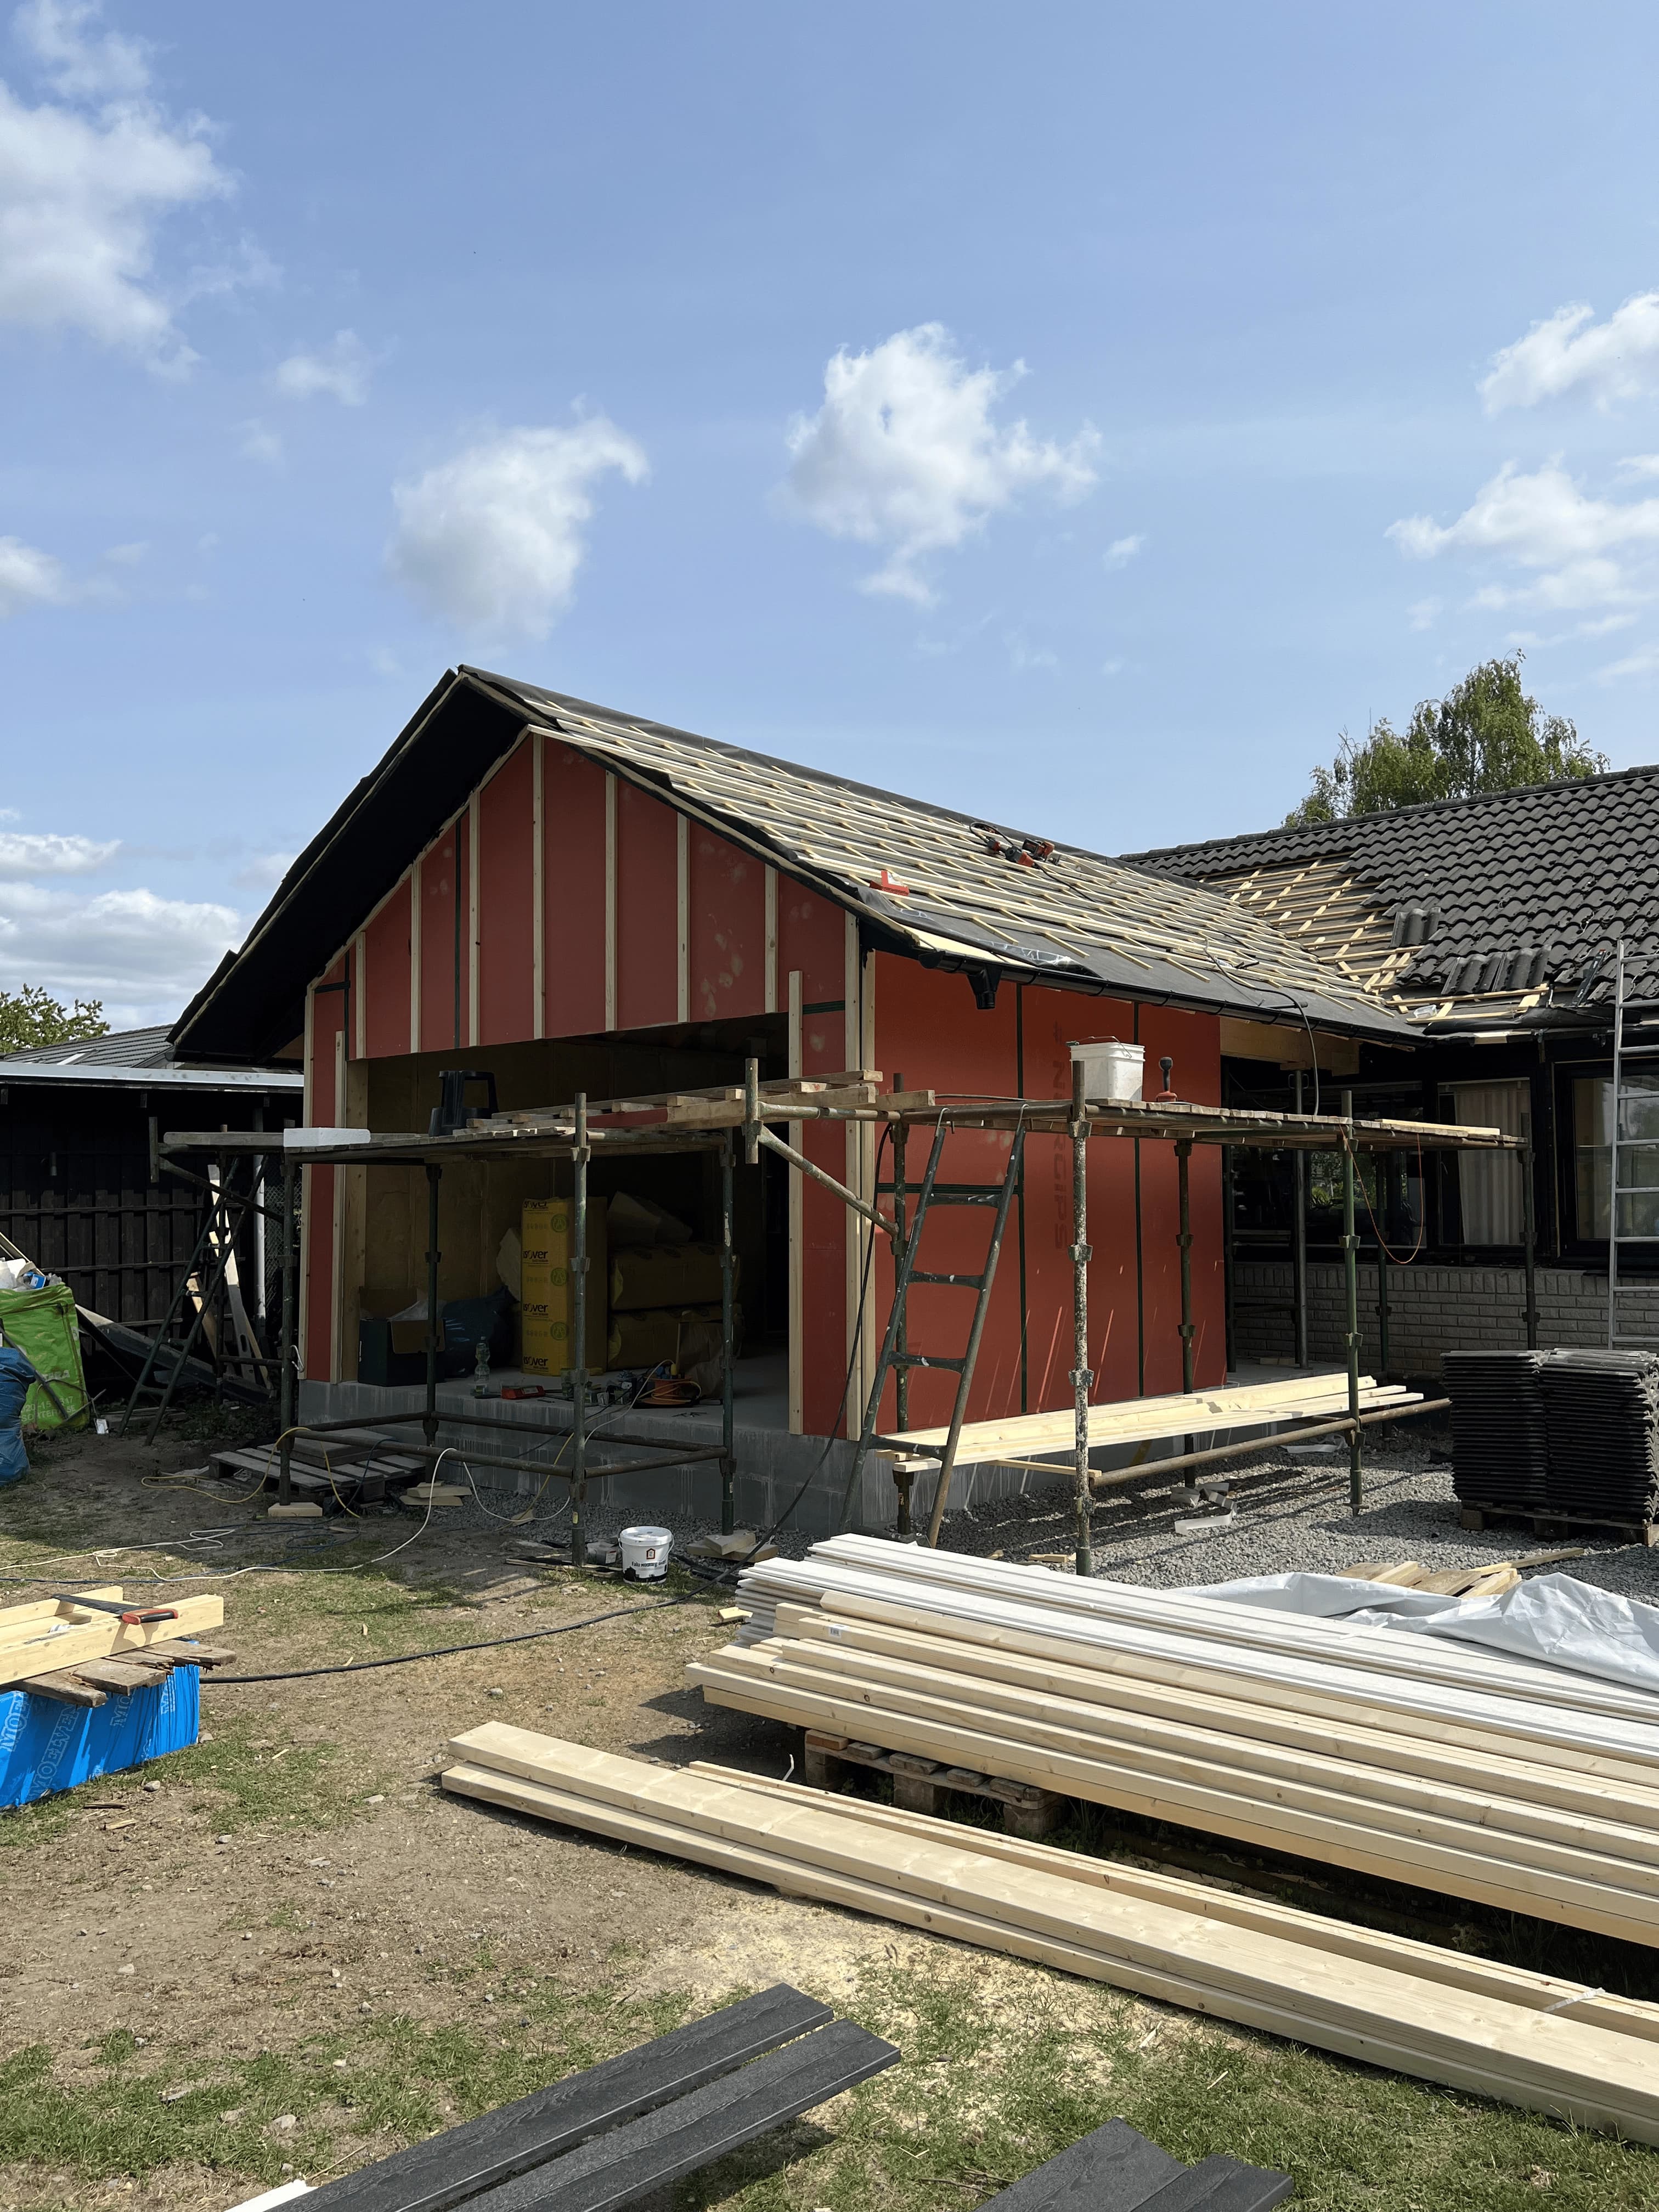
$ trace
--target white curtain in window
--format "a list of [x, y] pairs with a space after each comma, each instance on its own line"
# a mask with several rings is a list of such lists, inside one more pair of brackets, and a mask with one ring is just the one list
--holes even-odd
[[[1464, 1244], [1481, 1246], [1519, 1246], [1523, 1240], [1522, 1162], [1515, 1153], [1461, 1152], [1457, 1158]], [[1451, 1085], [1455, 1121], [1461, 1124], [1496, 1127], [1510, 1136], [1525, 1137], [1528, 1133], [1528, 1086], [1523, 1080], [1478, 1085], [1464, 1084]]]

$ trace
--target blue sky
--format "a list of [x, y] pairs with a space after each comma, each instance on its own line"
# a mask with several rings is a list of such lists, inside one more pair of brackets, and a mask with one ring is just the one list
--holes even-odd
[[0, 40], [0, 648], [6, 671], [0, 979], [100, 997], [118, 1021], [167, 1018], [256, 913], [276, 872], [380, 754], [444, 667], [460, 659], [1111, 852], [1277, 822], [1338, 736], [1444, 689], [1474, 660], [1523, 645], [1529, 686], [1618, 765], [1650, 758], [1659, 656], [1659, 175], [1651, 125], [1659, 15], [1638, 6], [1090, 6], [681, 4], [285, 0], [282, 8], [30, 0]]

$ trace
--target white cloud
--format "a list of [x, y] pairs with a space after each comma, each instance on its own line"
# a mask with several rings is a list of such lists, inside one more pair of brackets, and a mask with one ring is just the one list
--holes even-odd
[[94, 101], [137, 99], [147, 92], [149, 78], [148, 43], [107, 31], [95, 37], [90, 31], [102, 12], [96, 0], [27, 0], [14, 16], [14, 27], [21, 42], [34, 56], [54, 88], [67, 98]]
[[66, 103], [29, 107], [0, 83], [0, 321], [41, 332], [76, 329], [102, 344], [130, 351], [160, 373], [186, 374], [196, 357], [174, 325], [173, 305], [155, 281], [155, 233], [168, 214], [230, 191], [230, 180], [216, 164], [199, 121], [175, 125], [149, 97], [145, 50], [142, 43], [112, 33], [92, 35], [98, 9], [85, 0], [32, 0], [14, 19], [23, 42]]
[[0, 538], [0, 620], [6, 619], [26, 606], [66, 604], [75, 594], [73, 586], [62, 563], [51, 555], [27, 544], [15, 537]]
[[149, 541], [132, 541], [106, 549], [102, 557], [106, 562], [123, 567], [135, 567], [142, 563], [149, 552]]
[[77, 875], [90, 872], [106, 864], [119, 849], [119, 841], [100, 842], [76, 834], [0, 832], [0, 881], [13, 881], [43, 875]]
[[243, 457], [269, 466], [280, 466], [284, 458], [284, 449], [280, 434], [271, 429], [259, 419], [254, 417], [240, 425], [242, 434], [240, 450]]
[[1452, 550], [1482, 556], [1537, 573], [1535, 582], [1518, 586], [1498, 583], [1487, 585], [1476, 593], [1475, 605], [1488, 609], [1519, 607], [1559, 611], [1619, 605], [1650, 594], [1650, 585], [1641, 571], [1642, 557], [1659, 544], [1659, 496], [1620, 502], [1589, 497], [1556, 459], [1528, 474], [1509, 462], [1482, 488], [1465, 513], [1443, 528], [1425, 515], [1406, 518], [1391, 526], [1386, 534], [1409, 556], [1426, 560]]
[[1524, 337], [1498, 352], [1479, 388], [1490, 415], [1510, 406], [1529, 406], [1581, 387], [1603, 409], [1620, 398], [1639, 397], [1659, 386], [1659, 292], [1648, 292], [1630, 298], [1603, 323], [1595, 324], [1594, 308], [1583, 304], [1567, 305], [1534, 325]]
[[585, 553], [583, 529], [594, 511], [590, 487], [613, 469], [634, 484], [649, 474], [644, 448], [602, 415], [562, 428], [520, 428], [488, 437], [417, 477], [393, 487], [397, 524], [386, 553], [390, 570], [435, 619], [470, 632], [543, 639], [568, 604]]
[[1138, 556], [1147, 541], [1143, 534], [1136, 534], [1119, 538], [1112, 543], [1103, 556], [1104, 564], [1110, 569], [1121, 569]]
[[823, 404], [816, 416], [794, 417], [786, 436], [793, 460], [785, 495], [793, 510], [830, 535], [888, 549], [886, 564], [861, 580], [861, 588], [929, 605], [936, 596], [916, 566], [925, 555], [957, 546], [1025, 491], [1042, 489], [1063, 500], [1081, 498], [1097, 481], [1091, 460], [1100, 441], [1087, 426], [1066, 447], [1033, 439], [1024, 420], [1000, 428], [991, 419], [994, 404], [1024, 373], [1023, 362], [1005, 372], [968, 369], [943, 325], [930, 323], [896, 333], [866, 353], [837, 352], [825, 367]]
[[1443, 601], [1431, 595], [1413, 603], [1407, 610], [1413, 631], [1425, 631], [1431, 629], [1443, 609]]
[[276, 388], [286, 398], [302, 399], [320, 394], [331, 396], [346, 406], [363, 405], [368, 398], [373, 362], [368, 349], [351, 329], [340, 330], [328, 345], [313, 351], [297, 350], [281, 363], [272, 376]]
[[291, 866], [296, 855], [291, 853], [277, 852], [256, 855], [234, 873], [232, 880], [238, 887], [264, 893], [273, 890]]
[[0, 988], [14, 990], [27, 983], [42, 986], [60, 999], [100, 999], [116, 1025], [167, 1018], [178, 1012], [241, 933], [241, 918], [227, 906], [166, 900], [146, 890], [109, 891], [88, 900], [32, 884], [0, 884]]

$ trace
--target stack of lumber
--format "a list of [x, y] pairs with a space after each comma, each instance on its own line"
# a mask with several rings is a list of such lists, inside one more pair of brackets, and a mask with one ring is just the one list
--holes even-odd
[[[119, 1694], [162, 1681], [173, 1665], [210, 1666], [228, 1662], [234, 1653], [191, 1640], [223, 1624], [223, 1600], [213, 1595], [160, 1601], [170, 1619], [128, 1625], [109, 1612], [76, 1604], [72, 1597], [45, 1599], [0, 1608], [0, 1690], [20, 1690], [67, 1704], [96, 1708], [111, 1692]], [[125, 1601], [118, 1585], [89, 1589], [82, 1595], [143, 1609], [157, 1601], [139, 1597]]]
[[1031, 1960], [1385, 2068], [1659, 2142], [1659, 2008], [1204, 1885], [711, 1766], [672, 1771], [493, 1723], [452, 1740], [445, 1789], [550, 1821], [708, 1865], [775, 1888]]
[[1133, 1589], [858, 1539], [836, 1539], [800, 1562], [769, 1561], [740, 1585], [757, 1610], [737, 1640], [688, 1670], [709, 1701], [982, 1776], [991, 1776], [1648, 1945], [1659, 1943], [1659, 1699], [1590, 1678], [1428, 1639], [1220, 1602], [1198, 1594]]
[[[1090, 1407], [1088, 1417], [1090, 1449], [1130, 1446], [1199, 1435], [1277, 1428], [1282, 1424], [1340, 1419], [1349, 1413], [1348, 1378], [1345, 1370], [1259, 1384], [1240, 1385]], [[1025, 1464], [1034, 1456], [1075, 1450], [1075, 1415], [1070, 1409], [964, 1425], [957, 1454], [957, 1464]], [[900, 1472], [922, 1473], [936, 1464], [948, 1440], [948, 1427], [907, 1431], [882, 1439]], [[1422, 1394], [1362, 1376], [1358, 1384], [1361, 1413], [1390, 1413], [1423, 1403]], [[1098, 1478], [1121, 1480], [1127, 1470]]]
[[1430, 1571], [1420, 1561], [1409, 1560], [1358, 1563], [1339, 1571], [1345, 1577], [1363, 1580], [1442, 1595], [1463, 1597], [1498, 1595], [1520, 1583], [1520, 1561], [1503, 1560], [1478, 1566]]

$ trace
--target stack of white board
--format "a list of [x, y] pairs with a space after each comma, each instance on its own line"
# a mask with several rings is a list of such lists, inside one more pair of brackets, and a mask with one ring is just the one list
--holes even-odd
[[[709, 1702], [1381, 1877], [1650, 1945], [1659, 1944], [1659, 1700], [1595, 1679], [1449, 1645], [1164, 1591], [1090, 1582], [857, 1538], [834, 1540], [800, 1562], [771, 1561], [744, 1579], [744, 1601], [757, 1607], [745, 1637], [689, 1668]], [[762, 1602], [771, 1607], [770, 1632], [754, 1641]]]
[[445, 1789], [562, 1825], [722, 1869], [775, 1888], [1028, 1959], [1395, 2070], [1659, 2143], [1659, 2007], [1175, 1878], [708, 1765], [673, 1771], [493, 1723], [452, 1740]]

